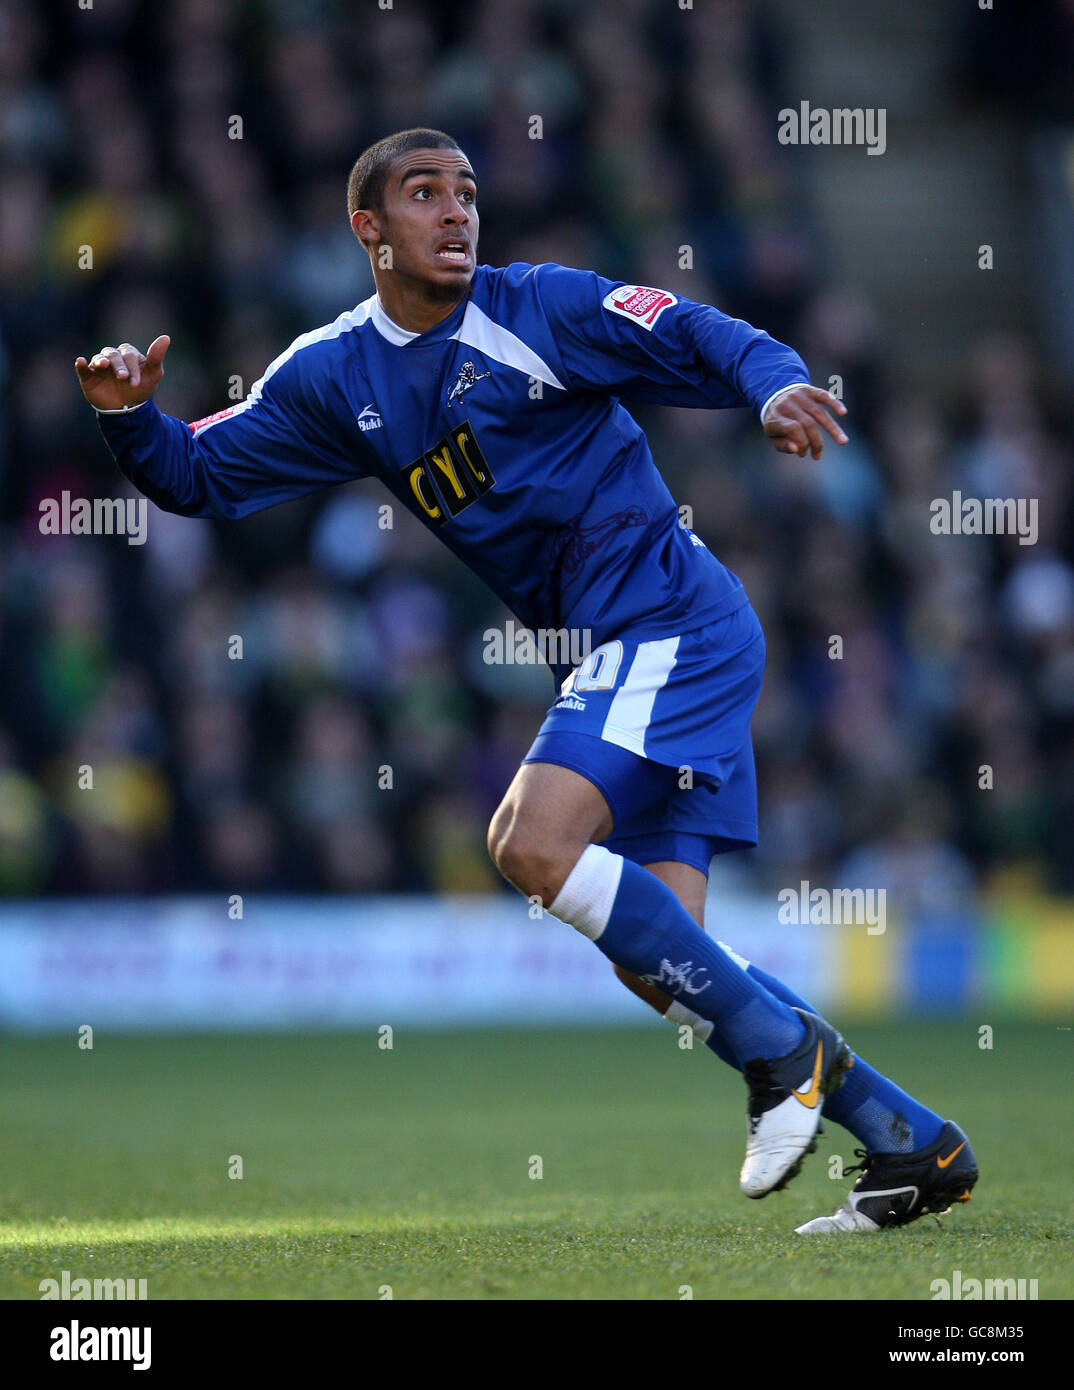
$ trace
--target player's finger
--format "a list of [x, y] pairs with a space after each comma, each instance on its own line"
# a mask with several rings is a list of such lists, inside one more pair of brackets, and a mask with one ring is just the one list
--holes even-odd
[[795, 413], [798, 418], [799, 424], [814, 459], [820, 459], [820, 453], [824, 446], [816, 422], [806, 406], [795, 406]]
[[795, 451], [804, 457], [810, 450], [811, 444], [804, 424], [796, 420], [787, 427], [786, 436], [797, 446]]
[[811, 452], [815, 460], [820, 457], [823, 445], [819, 430], [809, 407], [796, 402], [786, 407], [787, 413], [794, 422], [787, 431], [794, 432], [793, 436], [802, 446], [802, 453]]
[[109, 348], [107, 355], [112, 367], [114, 373], [117, 379], [126, 380], [129, 378], [129, 369], [119, 348]]
[[838, 424], [828, 413], [826, 409], [818, 405], [809, 410], [812, 416], [827, 433], [840, 444], [848, 443], [848, 437]]
[[141, 367], [145, 360], [140, 351], [130, 343], [121, 343], [118, 350], [128, 370], [131, 385], [136, 386], [140, 383], [141, 375]]
[[162, 363], [171, 341], [169, 335], [160, 335], [150, 344], [145, 356], [145, 365], [150, 368], [155, 368]]
[[847, 413], [847, 408], [844, 402], [827, 390], [811, 386], [806, 386], [805, 390], [812, 400], [816, 401], [833, 409], [842, 416]]
[[800, 426], [803, 432], [807, 447], [812, 454], [814, 459], [818, 459], [821, 455], [823, 446], [820, 431], [813, 417], [803, 409], [800, 421]]
[[99, 370], [106, 370], [110, 368], [116, 377], [125, 380], [128, 375], [128, 370], [118, 349], [110, 346], [101, 349], [95, 356], [92, 365]]
[[75, 361], [74, 366], [80, 381], [86, 382], [93, 378], [94, 373], [89, 364], [84, 356], [79, 356]]

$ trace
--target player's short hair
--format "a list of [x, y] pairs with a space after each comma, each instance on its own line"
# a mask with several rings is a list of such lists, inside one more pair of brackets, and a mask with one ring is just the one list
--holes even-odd
[[359, 208], [381, 209], [384, 190], [391, 167], [397, 158], [413, 149], [460, 149], [458, 142], [445, 132], [427, 128], [413, 128], [387, 136], [367, 148], [360, 156], [350, 171], [347, 193], [348, 218]]

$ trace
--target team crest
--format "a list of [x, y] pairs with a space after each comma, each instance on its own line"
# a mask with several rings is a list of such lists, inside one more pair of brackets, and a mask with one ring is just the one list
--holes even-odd
[[452, 405], [456, 400], [461, 400], [463, 394], [474, 386], [476, 382], [492, 375], [489, 371], [477, 375], [475, 365], [472, 361], [467, 361], [461, 368], [448, 396], [447, 401], [448, 405]]

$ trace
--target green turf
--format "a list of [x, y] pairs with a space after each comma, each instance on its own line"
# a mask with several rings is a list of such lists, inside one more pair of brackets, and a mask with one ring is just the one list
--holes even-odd
[[[853, 1140], [832, 1126], [790, 1190], [754, 1204], [736, 1190], [745, 1131], [743, 1083], [702, 1047], [680, 1052], [675, 1031], [655, 1021], [645, 1030], [395, 1033], [393, 1051], [379, 1050], [376, 1035], [189, 1037], [96, 1036], [93, 1051], [80, 1051], [75, 1038], [4, 1039], [0, 1152], [0, 1298], [39, 1298], [38, 1281], [50, 1277], [147, 1278], [149, 1298], [377, 1298], [386, 1284], [396, 1298], [678, 1299], [685, 1284], [700, 1298], [928, 1299], [935, 1277], [1036, 1278], [1041, 1299], [1074, 1297], [1070, 1210], [1074, 1033], [1051, 1024], [996, 1023], [993, 1051], [978, 1049], [976, 1022], [858, 1027], [847, 1031], [862, 1054], [964, 1125], [983, 1171], [974, 1200], [938, 1223], [932, 1217], [883, 1236], [808, 1240], [793, 1235], [793, 1225], [838, 1206], [851, 1182], [827, 1176], [832, 1153], [852, 1162]], [[244, 1176], [228, 1179], [229, 1156], [242, 1155]], [[543, 1178], [529, 1177], [534, 1154], [543, 1161]]]

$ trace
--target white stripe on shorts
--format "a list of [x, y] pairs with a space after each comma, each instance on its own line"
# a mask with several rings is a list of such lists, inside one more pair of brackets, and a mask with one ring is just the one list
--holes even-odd
[[657, 693], [667, 682], [676, 661], [676, 653], [680, 638], [674, 637], [639, 643], [631, 668], [622, 686], [613, 697], [602, 730], [601, 737], [640, 756], [645, 757], [644, 743]]

